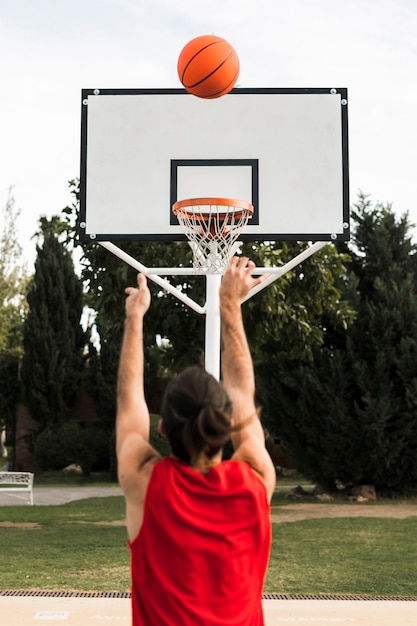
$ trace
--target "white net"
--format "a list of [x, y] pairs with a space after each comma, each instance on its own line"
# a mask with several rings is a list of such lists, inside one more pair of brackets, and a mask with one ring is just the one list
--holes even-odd
[[193, 264], [195, 269], [203, 270], [209, 273], [224, 273], [236, 249], [235, 244], [242, 230], [247, 224], [253, 213], [253, 206], [245, 201], [214, 198], [183, 200], [174, 204], [173, 211], [188, 239], [193, 252]]

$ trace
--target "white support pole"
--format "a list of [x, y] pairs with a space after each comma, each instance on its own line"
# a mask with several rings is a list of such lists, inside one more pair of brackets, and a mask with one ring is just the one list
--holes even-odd
[[[252, 289], [243, 301], [243, 303], [265, 288], [284, 274], [291, 270], [330, 242], [324, 242], [317, 242], [308, 248], [279, 268], [271, 268], [271, 275], [263, 282]], [[268, 273], [268, 268], [262, 268], [262, 272], [257, 272], [255, 267], [253, 274]]]
[[195, 311], [200, 314], [204, 314], [206, 310], [166, 280], [157, 275], [152, 274], [148, 272], [148, 268], [119, 248], [110, 242], [99, 241], [98, 243], [111, 252], [116, 256], [134, 268], [147, 276], [151, 280], [176, 297]]
[[206, 279], [206, 304], [205, 308], [206, 312], [205, 345], [205, 369], [218, 380], [220, 379], [220, 368], [221, 336], [220, 309], [219, 300], [219, 292], [222, 276], [219, 274], [207, 274]]

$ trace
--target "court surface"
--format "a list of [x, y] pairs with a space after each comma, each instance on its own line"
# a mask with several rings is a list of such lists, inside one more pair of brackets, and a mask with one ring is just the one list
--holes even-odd
[[[311, 599], [271, 599], [265, 598], [263, 602], [266, 626], [272, 626], [278, 624], [350, 624], [356, 626], [417, 626], [417, 601], [409, 600]], [[13, 592], [20, 595], [3, 595], [8, 592], [0, 592], [0, 623], [5, 626], [23, 626], [58, 623], [68, 626], [91, 626], [101, 624], [131, 624], [130, 611], [130, 601], [126, 594], [122, 597], [91, 596], [56, 594], [25, 595], [24, 592]]]

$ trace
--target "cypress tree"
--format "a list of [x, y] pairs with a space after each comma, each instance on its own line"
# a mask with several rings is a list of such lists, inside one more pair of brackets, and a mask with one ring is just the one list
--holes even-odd
[[83, 305], [82, 286], [74, 271], [72, 258], [51, 228], [43, 223], [43, 246], [37, 246], [37, 257], [35, 265], [35, 273], [29, 288], [27, 297], [29, 310], [24, 327], [24, 355], [21, 374], [23, 399], [27, 404], [33, 417], [43, 426], [54, 427], [61, 423], [66, 415], [79, 385], [83, 363], [83, 349], [86, 342], [86, 336], [80, 324]]

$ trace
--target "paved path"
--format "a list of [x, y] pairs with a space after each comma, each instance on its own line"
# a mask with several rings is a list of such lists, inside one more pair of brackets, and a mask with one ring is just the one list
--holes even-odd
[[417, 504], [412, 504], [404, 502], [391, 504], [347, 503], [342, 503], [337, 504], [325, 503], [300, 503], [271, 508], [271, 519], [273, 523], [294, 522], [307, 519], [359, 517], [374, 518], [387, 518], [404, 519], [410, 517], [417, 516]]
[[[417, 504], [399, 503], [377, 505], [345, 503], [336, 504], [328, 503], [301, 503], [290, 504], [280, 507], [271, 507], [271, 519], [273, 523], [293, 522], [305, 519], [331, 518], [338, 517], [388, 517], [402, 519], [413, 516], [417, 516]], [[73, 486], [69, 487], [34, 487], [34, 505], [58, 505], [77, 500], [95, 497], [121, 496], [122, 492], [119, 486], [106, 487], [96, 486]], [[18, 498], [12, 495], [0, 492], [0, 506], [28, 505], [28, 497], [26, 493]]]
[[[120, 487], [116, 486], [112, 487], [92, 487], [82, 486], [78, 487], [74, 486], [70, 487], [34, 487], [33, 492], [35, 505], [58, 505], [67, 503], [76, 500], [98, 497], [117, 496], [122, 494]], [[0, 489], [0, 506], [21, 505], [28, 505], [28, 498], [27, 494], [17, 497], [10, 494], [2, 493]]]

